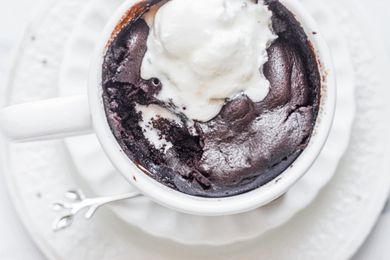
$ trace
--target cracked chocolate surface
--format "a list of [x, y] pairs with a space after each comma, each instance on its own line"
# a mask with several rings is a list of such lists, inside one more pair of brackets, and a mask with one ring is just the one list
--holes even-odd
[[237, 195], [257, 188], [274, 179], [293, 163], [307, 145], [310, 139], [317, 116], [320, 97], [320, 78], [317, 64], [306, 35], [300, 25], [289, 11], [277, 1], [266, 1], [273, 14], [272, 21], [274, 31], [280, 36], [268, 49], [269, 61], [265, 64], [263, 71], [271, 86], [269, 94], [263, 101], [255, 103], [243, 95], [227, 102], [217, 117], [207, 122], [194, 122], [195, 133], [185, 125], [187, 119], [182, 115], [178, 115], [183, 124], [157, 117], [153, 122], [153, 127], [159, 130], [162, 137], [174, 145], [165, 152], [155, 148], [145, 137], [139, 123], [143, 116], [135, 110], [136, 104], [145, 105], [155, 104], [173, 111], [173, 104], [166, 104], [156, 99], [156, 94], [162, 89], [161, 82], [157, 79], [141, 79], [140, 69], [146, 50], [146, 43], [150, 28], [141, 17], [123, 28], [108, 48], [103, 66], [103, 95], [108, 122], [117, 140], [130, 159], [147, 170], [145, 174], [166, 185], [187, 194], [206, 197], [223, 197]]

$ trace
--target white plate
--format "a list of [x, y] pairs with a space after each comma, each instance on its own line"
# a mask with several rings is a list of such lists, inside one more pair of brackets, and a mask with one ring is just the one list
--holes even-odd
[[[76, 187], [80, 185], [78, 174], [62, 141], [43, 142], [30, 144], [9, 145], [0, 139], [1, 166], [6, 178], [13, 201], [23, 222], [35, 241], [47, 257], [54, 260], [63, 259], [81, 260], [96, 259], [197, 259], [201, 258], [224, 259], [271, 259], [275, 260], [294, 259], [348, 259], [363, 241], [372, 227], [386, 200], [390, 182], [390, 166], [387, 162], [390, 126], [383, 120], [389, 116], [390, 104], [385, 104], [383, 97], [390, 96], [386, 74], [389, 66], [383, 55], [384, 51], [375, 33], [375, 27], [368, 26], [364, 17], [364, 13], [358, 10], [354, 0], [329, 0], [326, 5], [334, 7], [339, 30], [347, 35], [351, 50], [357, 78], [357, 115], [353, 128], [352, 141], [334, 177], [313, 202], [284, 225], [250, 241], [227, 246], [210, 247], [182, 245], [147, 235], [139, 229], [126, 225], [109, 210], [102, 210], [90, 224], [79, 220], [73, 228], [61, 233], [52, 233], [50, 227], [51, 221], [58, 215], [50, 209], [51, 203], [62, 196], [63, 192], [71, 187]], [[2, 93], [5, 98], [3, 105], [53, 97], [57, 95], [56, 81], [58, 81], [59, 65], [62, 61], [64, 42], [69, 37], [76, 16], [85, 2], [77, 0], [58, 0], [52, 8], [43, 12], [27, 32], [24, 42], [19, 50], [7, 87]], [[33, 42], [29, 41], [33, 33], [37, 39]], [[310, 0], [313, 5], [319, 0]], [[46, 65], [41, 62], [47, 60]]]
[[[321, 188], [325, 186], [332, 177], [343, 154], [348, 145], [354, 114], [355, 105], [354, 98], [355, 78], [354, 71], [347, 39], [337, 29], [337, 23], [331, 10], [324, 4], [324, 3], [308, 6], [308, 9], [317, 20], [321, 30], [329, 44], [334, 57], [337, 76], [338, 90], [338, 95], [336, 116], [333, 128], [327, 144], [313, 167], [284, 197], [267, 206], [240, 215], [220, 217], [205, 217], [195, 216], [179, 213], [163, 207], [145, 198], [127, 202], [125, 206], [112, 206], [112, 210], [125, 222], [138, 227], [152, 235], [171, 239], [177, 242], [188, 244], [221, 245], [254, 238], [285, 223], [306, 206], [315, 198]], [[101, 32], [110, 17], [123, 0], [108, 1], [104, 0], [93, 0], [86, 8], [76, 25], [76, 29], [67, 45], [60, 78], [60, 95], [86, 94], [90, 59]], [[130, 186], [114, 168], [105, 155], [95, 135], [79, 137], [66, 140], [67, 147], [84, 184], [96, 195], [114, 194], [131, 190]]]

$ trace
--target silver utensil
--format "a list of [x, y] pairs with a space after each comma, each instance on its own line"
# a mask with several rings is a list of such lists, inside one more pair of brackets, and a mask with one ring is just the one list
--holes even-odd
[[121, 195], [117, 195], [104, 197], [92, 198], [88, 198], [84, 195], [82, 191], [78, 190], [68, 190], [64, 195], [66, 201], [61, 201], [53, 203], [53, 210], [60, 211], [64, 211], [64, 214], [53, 221], [52, 228], [53, 231], [59, 231], [68, 228], [72, 225], [75, 218], [81, 211], [85, 211], [84, 217], [89, 220], [93, 217], [98, 209], [103, 206], [112, 203], [133, 198], [141, 196], [141, 194], [136, 192]]

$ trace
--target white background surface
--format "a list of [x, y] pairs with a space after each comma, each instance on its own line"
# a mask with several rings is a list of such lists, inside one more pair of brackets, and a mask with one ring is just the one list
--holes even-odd
[[[21, 224], [9, 200], [2, 176], [0, 176], [0, 260], [37, 260], [44, 259], [38, 250], [28, 236]], [[13, 51], [16, 47], [26, 25], [27, 25], [33, 11], [41, 1], [56, 1], [54, 0], [0, 0], [0, 84], [4, 84], [5, 80], [6, 72], [10, 63]], [[369, 259], [384, 260], [390, 259], [390, 247], [387, 245], [390, 240], [390, 212], [385, 211], [380, 219], [374, 232], [355, 258], [358, 260], [365, 260]], [[359, 0], [355, 0], [364, 4], [372, 22], [378, 25], [384, 36], [385, 45], [388, 46], [389, 53], [387, 54], [390, 59], [390, 18], [387, 11], [390, 10], [390, 0], [373, 0], [369, 1]]]

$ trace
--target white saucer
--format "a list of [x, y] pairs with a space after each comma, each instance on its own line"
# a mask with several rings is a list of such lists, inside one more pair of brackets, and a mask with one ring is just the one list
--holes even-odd
[[[206, 244], [211, 245], [226, 244], [254, 238], [285, 223], [306, 206], [315, 198], [321, 188], [325, 186], [332, 177], [343, 154], [348, 145], [354, 114], [355, 104], [354, 100], [355, 76], [347, 39], [337, 31], [337, 24], [331, 10], [324, 3], [313, 5], [307, 9], [316, 17], [321, 30], [328, 42], [333, 53], [339, 87], [338, 92], [336, 119], [327, 144], [317, 161], [307, 175], [302, 179], [281, 199], [268, 206], [246, 213], [234, 216], [216, 217], [205, 217], [195, 216], [179, 213], [158, 205], [150, 200], [145, 198], [127, 202], [125, 206], [112, 206], [112, 210], [125, 222], [138, 227], [155, 236], [162, 237], [186, 244]], [[93, 0], [82, 14], [66, 48], [60, 79], [60, 95], [86, 94], [90, 60], [97, 40], [104, 26], [110, 17], [123, 0], [112, 1], [100, 0]], [[92, 136], [79, 137], [66, 140], [67, 147], [84, 184], [96, 195], [114, 194], [131, 190], [130, 186], [114, 168], [105, 155], [96, 137]]]
[[[162, 239], [155, 238], [129, 225], [124, 225], [123, 221], [109, 210], [102, 210], [92, 222], [77, 221], [73, 228], [60, 233], [53, 233], [49, 227], [57, 213], [51, 211], [50, 206], [53, 201], [62, 197], [63, 192], [72, 187], [84, 188], [63, 141], [39, 142], [39, 143], [11, 145], [0, 139], [1, 163], [13, 201], [25, 226], [48, 259], [56, 260], [61, 259], [83, 260], [94, 259], [194, 259], [204, 258], [223, 259], [317, 259], [348, 259], [363, 241], [372, 227], [386, 200], [390, 183], [390, 166], [387, 162], [390, 126], [382, 119], [389, 115], [390, 105], [382, 101], [384, 97], [388, 97], [390, 93], [385, 75], [389, 65], [383, 55], [384, 51], [375, 33], [375, 28], [367, 25], [364, 15], [353, 0], [329, 0], [326, 5], [333, 6], [340, 32], [347, 34], [357, 78], [356, 83], [357, 116], [354, 123], [351, 143], [333, 178], [314, 201], [284, 225], [250, 241], [237, 243], [233, 245], [212, 247], [198, 246], [187, 246]], [[57, 89], [53, 82], [57, 82], [59, 73], [59, 65], [62, 61], [65, 38], [69, 38], [77, 15], [85, 2], [77, 0], [57, 0], [50, 9], [44, 10], [27, 32], [25, 39], [20, 49], [7, 86], [2, 93], [5, 100], [1, 105], [11, 104], [57, 96]], [[305, 3], [315, 5], [322, 0], [305, 0]], [[35, 35], [35, 41], [31, 41], [31, 35]]]

